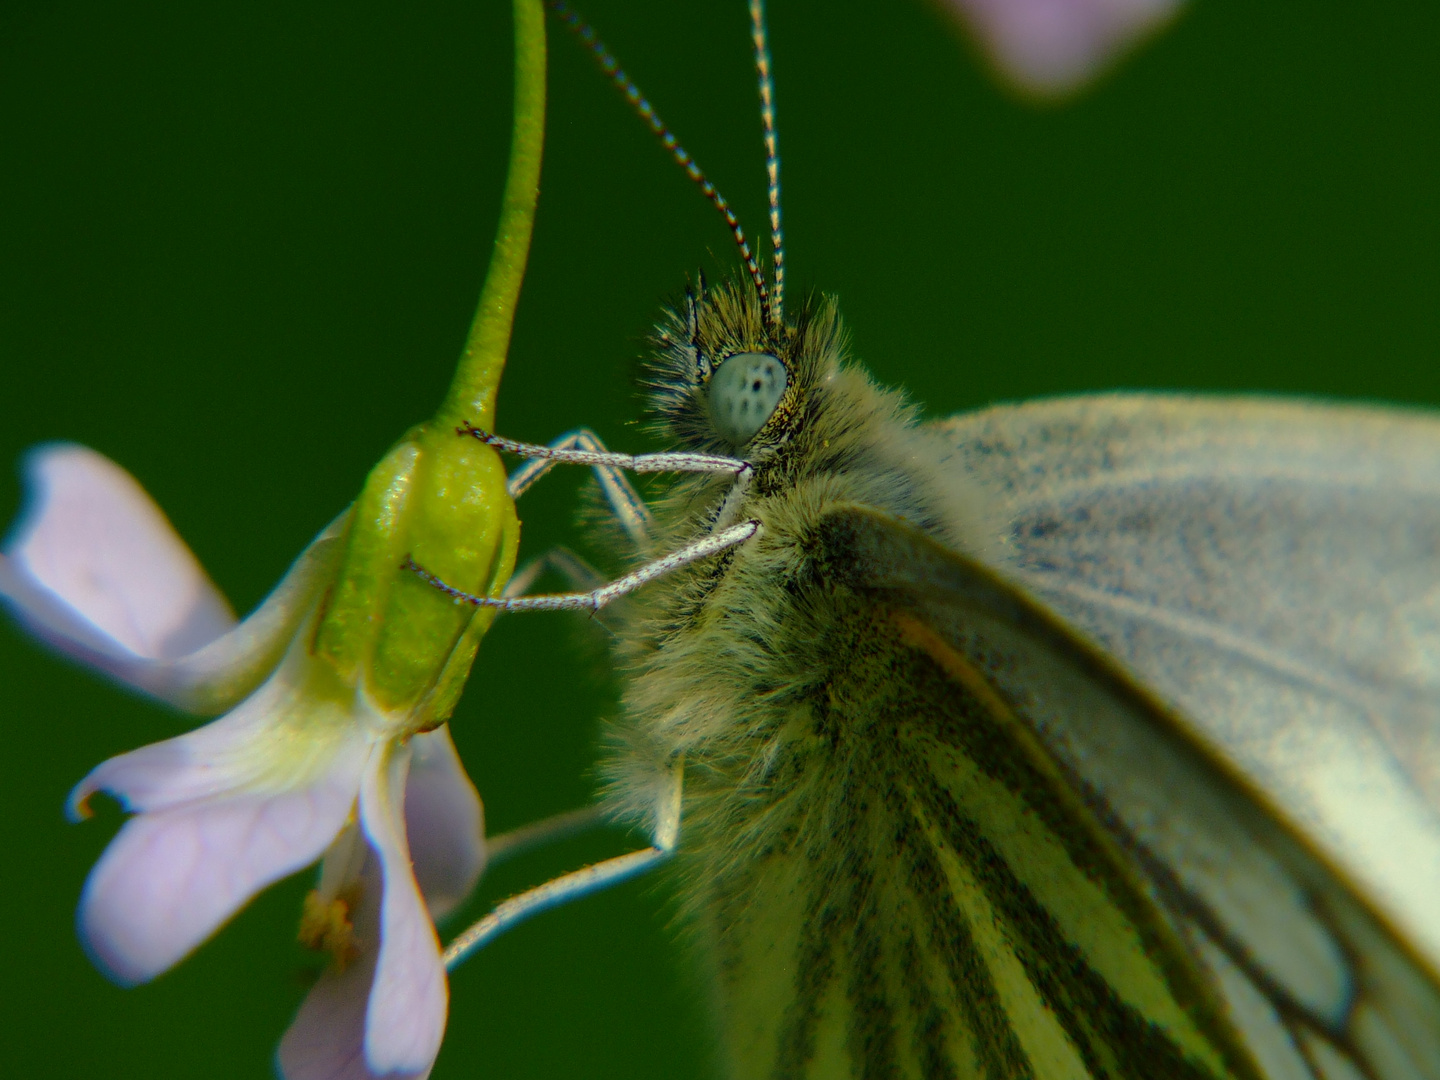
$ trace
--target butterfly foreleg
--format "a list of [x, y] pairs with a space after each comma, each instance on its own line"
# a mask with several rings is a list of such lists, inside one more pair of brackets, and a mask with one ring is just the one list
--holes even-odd
[[741, 544], [757, 534], [761, 526], [758, 520], [751, 519], [702, 537], [666, 555], [651, 561], [601, 587], [582, 592], [547, 594], [517, 597], [508, 595], [489, 597], [471, 594], [455, 588], [424, 569], [407, 557], [403, 567], [412, 571], [433, 587], [457, 601], [480, 607], [491, 607], [506, 611], [562, 610], [598, 610], [649, 582], [697, 561]]
[[[656, 805], [651, 846], [569, 872], [499, 903], [492, 911], [454, 939], [444, 950], [443, 959], [447, 970], [452, 970], [472, 953], [508, 929], [536, 914], [627, 880], [652, 868], [672, 855], [678, 842], [683, 781], [683, 762], [677, 761], [671, 771], [670, 782]], [[554, 821], [578, 815], [562, 815]]]
[[[517, 498], [559, 463], [571, 463], [565, 454], [576, 451], [588, 455], [605, 455], [606, 449], [592, 430], [581, 428], [563, 435], [547, 447], [531, 447], [526, 444], [509, 444], [501, 448], [519, 447], [515, 451], [527, 459], [511, 476], [507, 486], [511, 498]], [[592, 466], [604, 498], [633, 544], [638, 546], [649, 540], [651, 517], [648, 509], [620, 467], [612, 464], [586, 461]], [[478, 430], [467, 426], [461, 432], [479, 437]], [[526, 454], [525, 450], [547, 450], [544, 454]]]
[[745, 474], [750, 470], [747, 462], [721, 456], [686, 452], [631, 455], [610, 452], [591, 430], [583, 428], [567, 433], [548, 445], [522, 443], [488, 433], [467, 423], [456, 430], [458, 434], [473, 437], [497, 449], [526, 459], [524, 464], [509, 478], [508, 491], [516, 499], [557, 464], [577, 464], [593, 468], [606, 501], [637, 548], [643, 548], [650, 539], [651, 513], [626, 477], [625, 472], [646, 473], [668, 472]]

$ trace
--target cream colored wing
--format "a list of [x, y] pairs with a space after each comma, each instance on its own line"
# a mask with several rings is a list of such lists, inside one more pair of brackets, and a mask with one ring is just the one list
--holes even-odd
[[[1317, 855], [1307, 836], [1276, 818], [1267, 798], [1189, 735], [1186, 723], [1022, 588], [893, 519], [866, 508], [841, 506], [827, 515], [818, 540], [835, 578], [909, 626], [908, 643], [991, 706], [957, 729], [976, 741], [992, 737], [1005, 714], [1018, 717], [1048, 750], [1185, 943], [1195, 969], [1202, 972], [1266, 1080], [1434, 1080], [1440, 1077], [1440, 980], [1349, 884]], [[1077, 957], [1114, 957], [1114, 941], [1095, 943], [1112, 920], [1073, 886], [1044, 906]], [[964, 853], [972, 834], [1006, 839], [1033, 834], [1044, 803], [1031, 798], [1032, 814], [1007, 830], [990, 814], [971, 815], [976, 825], [952, 832], [951, 849]], [[1008, 862], [1035, 898], [1051, 895], [1063, 881], [1034, 846]], [[1130, 1075], [1090, 1064], [1080, 1070], [1036, 1069], [1035, 1076]], [[897, 666], [914, 696], [925, 696], [916, 676]], [[1123, 1001], [1138, 997], [1112, 977], [1110, 990]], [[1001, 937], [1014, 949], [1024, 934], [1002, 927]], [[992, 868], [1005, 860], [970, 858], [970, 867]], [[1151, 1066], [1145, 1077], [1173, 1077], [1174, 1069]], [[1151, 1023], [1163, 1027], [1164, 1009], [1151, 1009]], [[1095, 1011], [1101, 1031], [1115, 1028]], [[949, 701], [961, 691], [928, 698]]]
[[1200, 739], [1239, 769], [1415, 946], [1432, 972], [1440, 970], [1440, 418], [1414, 411], [1281, 400], [1128, 394], [1050, 400], [958, 416], [932, 426], [945, 440], [943, 475], [979, 484], [981, 516], [982, 561], [1031, 592], [1088, 635], [1190, 724]]

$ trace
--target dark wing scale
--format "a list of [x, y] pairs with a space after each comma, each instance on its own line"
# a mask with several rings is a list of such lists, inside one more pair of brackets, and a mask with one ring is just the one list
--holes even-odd
[[[886, 850], [907, 827], [886, 806], [887, 777], [873, 755], [863, 755], [842, 763], [829, 806], [814, 807], [813, 820], [792, 831], [792, 841], [771, 851], [740, 874], [720, 882], [705, 909], [718, 947], [725, 1013], [725, 1040], [733, 1075], [748, 1077], [933, 1077], [941, 1080], [976, 1075], [968, 1035], [955, 1029], [956, 999], [910, 896], [897, 893], [888, 877]], [[935, 891], [944, 894], [937, 874]]]
[[[1224, 1074], [1223, 1036], [1206, 1016], [1207, 996], [1172, 959], [1177, 944], [1149, 908], [1113, 847], [1039, 747], [970, 665], [920, 624], [902, 614], [896, 618], [909, 651], [903, 679], [923, 692], [916, 696], [926, 705], [911, 709], [918, 743], [939, 743], [907, 761], [922, 814], [939, 838], [936, 849], [972, 881], [956, 895], [983, 896], [989, 911], [974, 913], [975, 925], [1003, 925], [1005, 946], [1013, 955], [1011, 977], [1058, 1022], [1089, 1075], [1195, 1077]], [[1017, 1018], [1023, 1010], [1011, 1003], [1008, 1014]]]
[[1255, 1080], [1260, 1076], [1213, 1008], [1215, 998], [1195, 976], [1183, 946], [1127, 868], [1117, 847], [1037, 741], [968, 661], [913, 617], [859, 594], [826, 650], [835, 662], [818, 704], [796, 710], [769, 815], [793, 815], [761, 857], [711, 881], [701, 908], [719, 960], [725, 1045], [733, 1074], [745, 1078], [907, 1080], [1113, 1078], [1117, 1080]]
[[[982, 567], [875, 511], [853, 506], [828, 514], [821, 539], [833, 571], [877, 608], [898, 611], [910, 641], [956, 684], [983, 702], [987, 691], [1000, 701], [983, 711], [1016, 716], [1113, 842], [1144, 895], [1185, 946], [1157, 954], [1162, 968], [1180, 962], [1202, 981], [1266, 1077], [1440, 1079], [1440, 991], [1435, 978], [1347, 883], [1272, 813], [1262, 793], [1250, 789], [1192, 739], [1187, 729], [1075, 633], [1029, 598]], [[1054, 972], [1032, 959], [1028, 972], [1061, 1018], [1073, 1003], [1072, 1038], [1082, 1047], [1095, 1017], [1116, 1047], [1133, 1045], [1096, 1002], [1091, 977], [1068, 973], [1057, 987]], [[997, 883], [985, 891], [1012, 906], [1002, 913], [1012, 925], [1031, 926], [1016, 955], [1051, 959], [1085, 931], [1084, 924], [1047, 926], [1014, 909], [1037, 892]], [[1009, 835], [993, 821], [948, 830], [963, 865], [1005, 867], [1022, 879], [1034, 873], [1027, 862], [1002, 853], [997, 863], [973, 846]], [[1082, 877], [1096, 878], [1083, 853], [1071, 857]], [[961, 757], [983, 762], [972, 736]], [[943, 807], [922, 807], [928, 819], [941, 822]], [[1031, 797], [1026, 804], [1043, 818], [1044, 799]], [[1040, 904], [1048, 913], [1064, 913], [1066, 904]]]

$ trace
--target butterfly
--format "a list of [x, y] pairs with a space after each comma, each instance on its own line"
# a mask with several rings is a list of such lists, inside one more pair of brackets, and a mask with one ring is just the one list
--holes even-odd
[[[1315, 403], [1137, 394], [1063, 398], [923, 423], [900, 394], [878, 387], [850, 356], [836, 302], [813, 297], [786, 316], [772, 98], [762, 5], [750, 4], [770, 151], [773, 273], [767, 278], [735, 229], [749, 276], [694, 290], [657, 330], [648, 381], [656, 427], [674, 451], [637, 457], [609, 453], [583, 432], [550, 449], [464, 432], [530, 458], [520, 490], [556, 462], [593, 465], [633, 547], [636, 570], [597, 590], [499, 601], [453, 596], [512, 609], [612, 607], [624, 695], [606, 768], [613, 812], [646, 825], [655, 845], [518, 897], [451, 950], [454, 957], [527, 914], [670, 859], [697, 947], [714, 981], [722, 1057], [734, 1077], [1440, 1077], [1440, 815], [1436, 628], [1440, 623], [1440, 419], [1422, 413]], [[681, 474], [648, 505], [623, 481], [624, 470]], [[634, 87], [576, 16], [568, 15], [621, 88]], [[630, 97], [669, 145], [676, 145], [636, 90]]]

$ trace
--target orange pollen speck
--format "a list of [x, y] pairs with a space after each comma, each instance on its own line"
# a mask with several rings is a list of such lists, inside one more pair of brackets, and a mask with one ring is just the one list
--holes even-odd
[[358, 886], [342, 895], [327, 900], [322, 898], [318, 890], [311, 890], [304, 902], [298, 935], [301, 944], [311, 949], [330, 953], [338, 969], [342, 970], [361, 953], [361, 948], [355, 936], [350, 913], [358, 899]]

